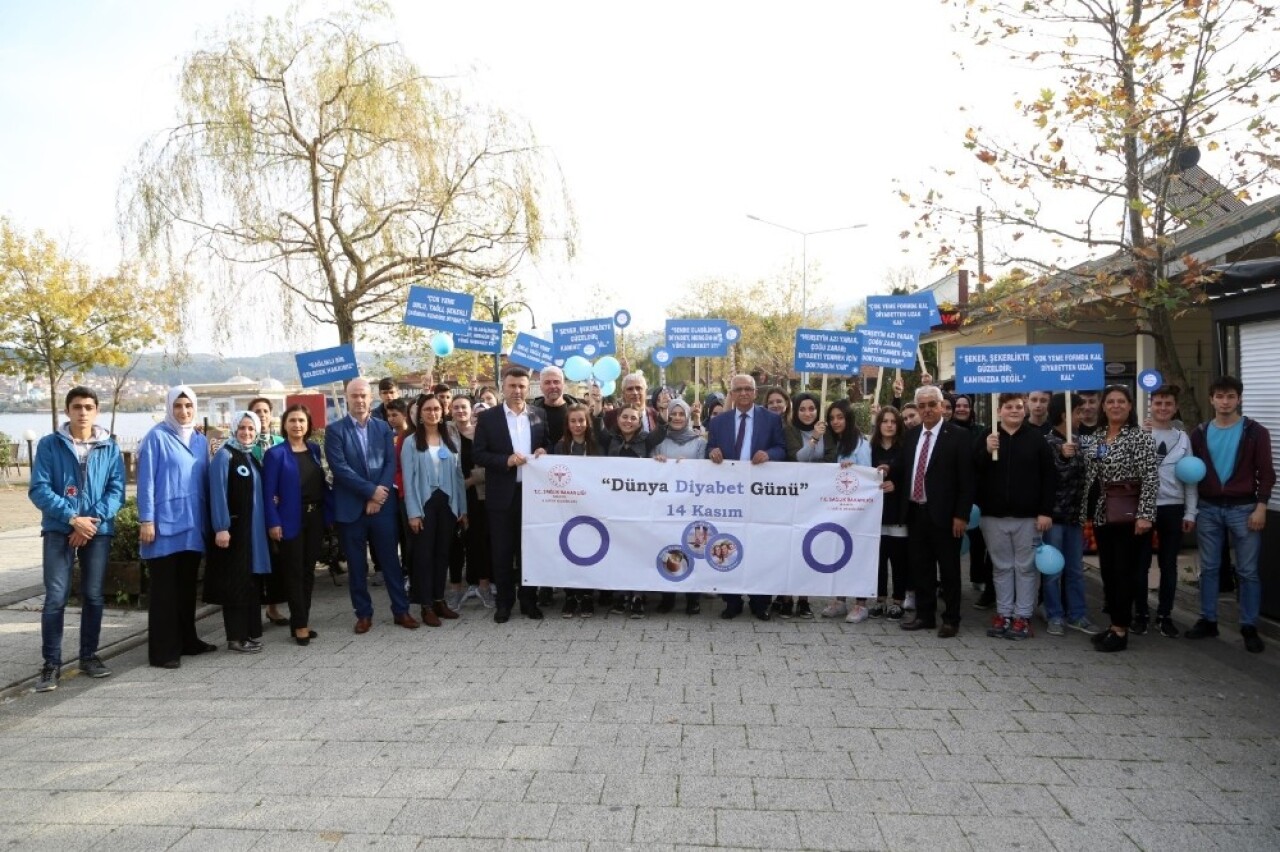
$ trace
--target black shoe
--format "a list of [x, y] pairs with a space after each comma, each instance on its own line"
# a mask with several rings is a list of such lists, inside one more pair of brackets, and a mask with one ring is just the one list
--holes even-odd
[[598, 602], [601, 606], [605, 606], [607, 607], [612, 605], [614, 601], [614, 596], [612, 591], [608, 590], [599, 592]]
[[567, 593], [561, 609], [561, 617], [565, 619], [572, 619], [577, 612], [578, 608], [577, 598]]
[[152, 667], [157, 667], [167, 669], [177, 669], [181, 667], [181, 659], [174, 659], [159, 664], [151, 663]]
[[91, 678], [102, 678], [109, 677], [112, 673], [96, 654], [90, 657], [80, 659], [79, 664], [79, 669], [80, 673]]
[[774, 602], [774, 610], [781, 619], [788, 620], [794, 617], [794, 605], [791, 597], [786, 597]]
[[578, 605], [578, 615], [583, 618], [590, 618], [594, 616], [595, 612], [594, 603], [591, 598], [590, 594], [583, 596]]
[[511, 614], [511, 610], [508, 608], [499, 607], [495, 609], [494, 616], [494, 622], [500, 624], [506, 623], [509, 621]]
[[1178, 638], [1180, 634], [1179, 630], [1173, 622], [1171, 618], [1167, 616], [1158, 616], [1156, 620], [1158, 633], [1167, 638]]
[[984, 610], [992, 608], [996, 602], [995, 592], [992, 586], [988, 585], [983, 591], [973, 605], [973, 609]]
[[675, 597], [674, 593], [663, 593], [655, 609], [658, 614], [665, 614], [669, 613], [673, 610], [675, 602]]
[[644, 597], [640, 595], [635, 595], [632, 600], [629, 613], [629, 617], [633, 619], [642, 619], [646, 617], [645, 610], [645, 601]]
[[1127, 635], [1122, 636], [1109, 630], [1105, 634], [1103, 640], [1096, 645], [1096, 649], [1101, 652], [1107, 653], [1123, 651], [1127, 649]]
[[743, 610], [741, 605], [736, 606], [728, 605], [720, 614], [720, 618], [726, 620], [732, 620], [741, 614]]
[[767, 622], [771, 620], [771, 615], [768, 609], [753, 609], [752, 612], [753, 616], [758, 620]]
[[36, 693], [53, 691], [58, 688], [60, 677], [60, 668], [46, 663], [42, 668], [37, 684], [34, 689]]
[[543, 620], [544, 614], [537, 604], [530, 604], [520, 606], [521, 614], [532, 620]]
[[184, 649], [183, 655], [198, 655], [206, 653], [211, 653], [217, 651], [219, 646], [201, 641], [191, 649]]
[[1256, 626], [1252, 625], [1242, 625], [1240, 629], [1246, 650], [1252, 653], [1263, 653], [1265, 646], [1257, 631]]
[[932, 630], [936, 629], [936, 621], [932, 619], [928, 620], [923, 620], [917, 617], [910, 620], [900, 623], [900, 629], [907, 631], [911, 631]]
[[554, 589], [547, 587], [539, 588], [537, 599], [537, 605], [550, 608], [554, 605]]
[[700, 602], [696, 596], [688, 596], [685, 608], [686, 615], [692, 616], [700, 614], [701, 611]]
[[1109, 629], [1093, 634], [1090, 638], [1090, 642], [1096, 647], [1100, 647], [1109, 635], [1111, 635], [1111, 631]]
[[626, 614], [629, 609], [629, 599], [625, 596], [619, 596], [615, 598], [611, 597], [612, 604], [609, 610], [610, 614]]
[[796, 616], [802, 619], [809, 620], [813, 620], [814, 618], [810, 603], [807, 599], [802, 599], [796, 603]]
[[308, 646], [310, 641], [310, 637], [299, 637], [295, 635], [294, 639], [298, 646]]
[[1185, 638], [1195, 640], [1207, 638], [1215, 638], [1219, 636], [1218, 626], [1216, 621], [1210, 621], [1202, 618], [1197, 621], [1193, 627], [1188, 630], [1183, 634]]
[[1149, 616], [1143, 615], [1138, 615], [1133, 618], [1128, 632], [1138, 635], [1144, 635], [1148, 632], [1149, 626]]

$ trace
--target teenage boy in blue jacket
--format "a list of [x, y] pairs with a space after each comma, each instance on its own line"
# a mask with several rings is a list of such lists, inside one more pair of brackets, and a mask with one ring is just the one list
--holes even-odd
[[43, 666], [35, 691], [46, 692], [57, 688], [60, 675], [65, 606], [69, 595], [73, 562], [78, 558], [81, 569], [82, 610], [79, 661], [80, 672], [96, 679], [112, 674], [97, 655], [104, 606], [103, 583], [116, 516], [125, 497], [125, 472], [119, 447], [105, 429], [96, 425], [99, 408], [97, 393], [80, 385], [67, 393], [64, 406], [68, 419], [57, 431], [39, 440], [29, 486], [29, 498], [42, 513], [43, 565], [45, 596], [41, 622]]

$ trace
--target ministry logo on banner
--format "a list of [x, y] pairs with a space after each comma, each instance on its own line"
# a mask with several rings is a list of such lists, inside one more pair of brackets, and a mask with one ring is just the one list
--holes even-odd
[[534, 585], [626, 590], [776, 594], [870, 597], [876, 593], [882, 502], [879, 472], [871, 468], [820, 464], [727, 462], [718, 465], [702, 460], [660, 462], [644, 459], [543, 456], [524, 466], [523, 511], [524, 582]]

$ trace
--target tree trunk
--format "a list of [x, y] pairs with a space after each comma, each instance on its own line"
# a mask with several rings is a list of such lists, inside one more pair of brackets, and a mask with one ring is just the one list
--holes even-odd
[[49, 394], [51, 413], [51, 432], [56, 432], [58, 425], [57, 392], [57, 382], [60, 377], [52, 364], [48, 364]]
[[1176, 384], [1181, 390], [1178, 402], [1184, 424], [1191, 426], [1199, 423], [1201, 418], [1199, 400], [1187, 379], [1175, 343], [1173, 331], [1173, 320], [1166, 308], [1149, 308], [1148, 319], [1155, 342], [1157, 363], [1165, 379], [1165, 384]]

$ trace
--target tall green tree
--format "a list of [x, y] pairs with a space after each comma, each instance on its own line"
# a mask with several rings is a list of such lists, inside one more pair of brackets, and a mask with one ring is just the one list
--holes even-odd
[[58, 428], [58, 386], [65, 377], [100, 366], [124, 367], [143, 349], [171, 331], [170, 320], [176, 313], [172, 287], [146, 285], [127, 267], [110, 276], [95, 276], [86, 265], [74, 259], [52, 239], [38, 231], [27, 237], [6, 220], [0, 220], [0, 337], [10, 348], [0, 356], [0, 371], [30, 379], [38, 375], [48, 380], [51, 398], [51, 428]]
[[400, 323], [409, 284], [456, 290], [498, 286], [521, 262], [553, 240], [572, 255], [574, 223], [562, 179], [527, 125], [423, 74], [390, 36], [394, 22], [382, 4], [366, 3], [321, 20], [300, 21], [290, 16], [233, 22], [222, 35], [186, 58], [179, 79], [179, 124], [143, 148], [124, 189], [124, 224], [147, 254], [178, 265], [211, 264], [225, 273], [226, 285], [238, 292], [263, 278], [279, 286], [286, 323], [297, 306], [312, 321], [335, 325], [341, 342], [353, 343], [361, 326]]
[[[983, 205], [989, 262], [1036, 270], [1050, 286], [1029, 286], [984, 303], [980, 314], [1029, 319], [1067, 327], [1081, 319], [1117, 319], [1126, 335], [1134, 328], [1154, 338], [1157, 363], [1169, 381], [1190, 388], [1173, 339], [1173, 320], [1203, 300], [1203, 270], [1194, 258], [1176, 256], [1173, 237], [1178, 228], [1212, 221], [1232, 199], [1250, 201], [1275, 185], [1280, 59], [1280, 29], [1274, 4], [1252, 0], [1050, 0], [976, 3], [972, 0], [948, 0], [961, 12], [960, 27], [982, 49], [996, 50], [1030, 69], [1029, 80], [1056, 81], [1013, 103], [1025, 136], [1016, 139], [974, 125], [962, 142], [981, 162], [977, 201]], [[934, 243], [935, 259], [957, 265], [973, 259], [975, 219], [972, 194], [959, 202], [952, 187], [932, 186], [915, 201], [904, 191], [904, 198], [920, 211], [914, 232]], [[1215, 191], [1207, 173], [1182, 171], [1194, 146], [1222, 180]], [[1181, 410], [1192, 420], [1198, 419], [1199, 401], [1185, 390]], [[1185, 190], [1192, 181], [1205, 188], [1196, 201]], [[1113, 261], [1082, 266], [1081, 261], [1110, 255]]]

